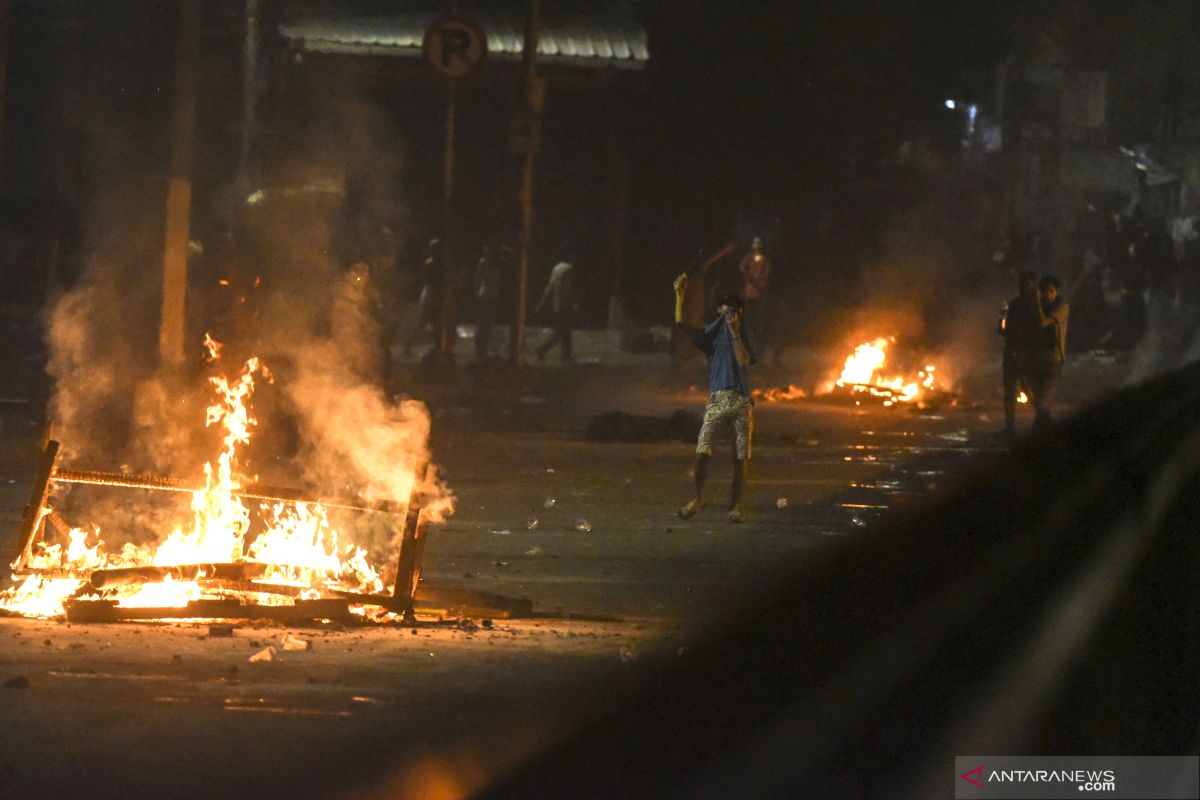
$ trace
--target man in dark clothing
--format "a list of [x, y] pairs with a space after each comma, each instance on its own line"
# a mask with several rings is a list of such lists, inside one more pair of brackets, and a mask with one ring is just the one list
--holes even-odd
[[1038, 335], [1030, 372], [1032, 401], [1035, 411], [1034, 432], [1041, 432], [1051, 421], [1051, 408], [1062, 374], [1065, 357], [1069, 307], [1060, 294], [1061, 286], [1057, 278], [1047, 275], [1039, 281], [1037, 289]]
[[1031, 368], [1040, 330], [1037, 290], [1037, 275], [1030, 271], [1022, 271], [1018, 277], [1018, 296], [1006, 304], [1006, 310], [1000, 321], [999, 332], [1005, 339], [1002, 367], [1005, 422], [1005, 434], [1010, 437], [1016, 434], [1015, 422], [1018, 393], [1022, 386], [1032, 393]]
[[[715, 437], [724, 429], [732, 430], [734, 441], [734, 468], [728, 520], [732, 522], [744, 522], [741, 501], [751, 449], [753, 425], [752, 412], [753, 400], [745, 375], [745, 368], [755, 361], [752, 347], [742, 322], [744, 303], [736, 294], [726, 294], [717, 301], [717, 317], [701, 329], [692, 329], [693, 343], [707, 356], [709, 371], [708, 389], [709, 395], [696, 449], [697, 455], [694, 472], [695, 497], [679, 509], [680, 518], [689, 519], [704, 506], [704, 490]], [[684, 301], [687, 285], [687, 275], [680, 275], [675, 282], [675, 320], [678, 326], [684, 324]]]

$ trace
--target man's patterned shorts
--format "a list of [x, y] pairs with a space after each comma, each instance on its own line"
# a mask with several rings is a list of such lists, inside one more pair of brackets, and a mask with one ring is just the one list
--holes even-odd
[[704, 417], [697, 443], [696, 453], [712, 455], [714, 439], [726, 430], [731, 430], [733, 434], [736, 458], [743, 461], [750, 460], [753, 425], [752, 404], [749, 398], [733, 390], [721, 390], [711, 394], [706, 405]]

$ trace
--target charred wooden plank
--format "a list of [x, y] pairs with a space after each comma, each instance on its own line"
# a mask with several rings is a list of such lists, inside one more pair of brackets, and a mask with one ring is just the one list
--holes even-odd
[[414, 472], [415, 480], [404, 521], [402, 532], [400, 550], [397, 557], [397, 572], [393, 586], [392, 594], [400, 613], [410, 617], [413, 612], [413, 596], [419, 582], [420, 574], [419, 552], [423, 549], [418, 543], [418, 538], [423, 532], [422, 514], [423, 508], [423, 488], [430, 475], [431, 465], [426, 461]]
[[259, 593], [290, 597], [298, 597], [308, 589], [304, 587], [286, 584], [278, 584], [247, 580], [219, 579], [210, 579], [204, 578], [197, 580], [201, 588], [246, 593]]
[[139, 566], [94, 570], [91, 575], [91, 583], [97, 589], [161, 582], [169, 579], [176, 581], [191, 581], [205, 578], [248, 581], [263, 576], [269, 565], [257, 562], [231, 562], [227, 563], [210, 563], [164, 566]]
[[[506, 619], [526, 618], [533, 614], [533, 602], [527, 598], [516, 598], [469, 590], [420, 586], [415, 592], [408, 606], [415, 613], [432, 616], [484, 617]], [[332, 589], [332, 593], [354, 604], [374, 605], [396, 613], [404, 614], [407, 609], [403, 601], [392, 596], [361, 593]]]
[[43, 529], [43, 518], [51, 481], [60, 446], [59, 442], [48, 439], [40, 459], [29, 502], [26, 508], [22, 524], [20, 543], [14, 563], [15, 570], [28, 563], [32, 556], [32, 550], [39, 531]]
[[64, 603], [67, 621], [82, 623], [104, 623], [141, 620], [170, 619], [268, 619], [286, 622], [306, 622], [325, 619], [346, 621], [351, 619], [348, 602], [342, 599], [298, 600], [293, 604], [279, 605], [244, 604], [233, 599], [195, 600], [182, 607], [158, 607], [136, 608], [120, 607], [115, 601], [69, 600]]

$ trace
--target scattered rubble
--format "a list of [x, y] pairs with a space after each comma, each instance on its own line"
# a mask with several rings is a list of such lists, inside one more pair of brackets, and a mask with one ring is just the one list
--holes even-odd
[[281, 640], [282, 649], [286, 651], [306, 651], [312, 649], [312, 641], [308, 639], [304, 639], [294, 636], [289, 633], [285, 633]]
[[251, 663], [267, 662], [273, 661], [276, 653], [274, 646], [267, 646], [267, 647], [257, 652], [248, 659]]

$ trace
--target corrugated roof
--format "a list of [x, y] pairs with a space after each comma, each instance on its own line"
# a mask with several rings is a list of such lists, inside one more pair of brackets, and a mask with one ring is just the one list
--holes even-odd
[[[423, 33], [434, 20], [446, 12], [443, 4], [393, 2], [386, 10], [368, 12], [310, 5], [291, 9], [279, 30], [293, 48], [306, 52], [381, 55], [420, 58]], [[588, 67], [642, 68], [649, 57], [645, 30], [636, 18], [631, 0], [598, 0], [591, 2], [557, 0], [543, 4], [538, 50], [540, 63]], [[462, 4], [460, 13], [481, 25], [487, 37], [489, 59], [519, 60], [522, 53], [526, 7], [525, 2], [494, 2], [478, 7]]]

